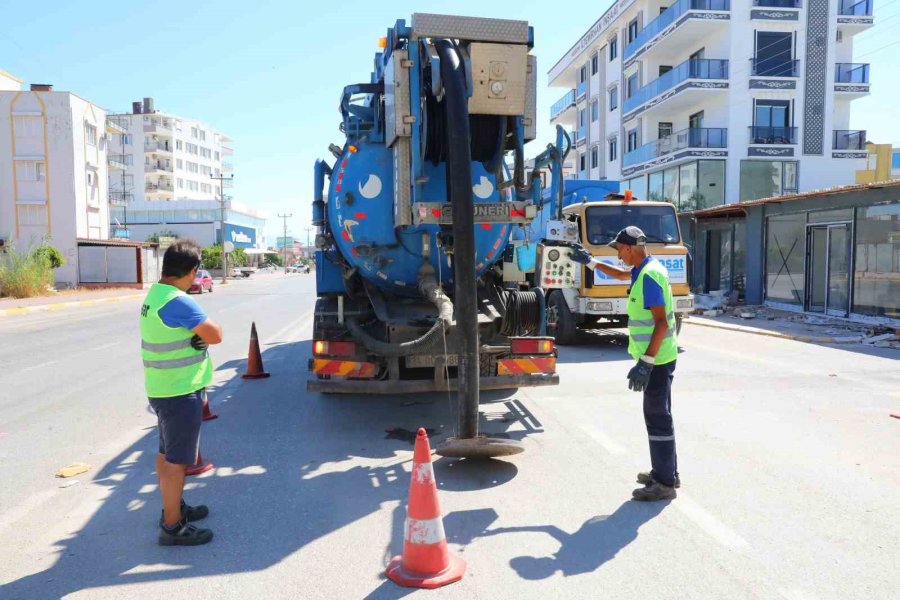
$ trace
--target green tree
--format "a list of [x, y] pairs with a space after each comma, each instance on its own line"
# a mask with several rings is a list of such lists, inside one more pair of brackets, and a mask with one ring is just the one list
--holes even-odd
[[145, 241], [153, 243], [159, 243], [160, 236], [167, 237], [173, 237], [177, 238], [178, 236], [176, 233], [170, 230], [165, 230], [154, 233], [147, 237]]
[[236, 248], [230, 254], [228, 263], [233, 266], [246, 267], [249, 263], [249, 259], [243, 248]]
[[202, 248], [201, 252], [202, 258], [201, 258], [203, 267], [207, 269], [219, 269], [222, 265], [222, 246], [220, 245], [211, 246]]

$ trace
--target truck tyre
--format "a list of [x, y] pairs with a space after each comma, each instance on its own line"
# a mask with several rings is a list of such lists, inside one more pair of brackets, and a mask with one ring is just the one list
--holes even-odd
[[554, 336], [556, 345], [568, 345], [576, 342], [577, 330], [575, 320], [566, 302], [562, 292], [555, 290], [549, 296], [547, 307], [547, 314], [548, 332]]

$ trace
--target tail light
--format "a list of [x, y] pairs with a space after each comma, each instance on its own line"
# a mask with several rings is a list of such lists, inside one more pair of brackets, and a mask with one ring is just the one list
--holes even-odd
[[511, 338], [511, 350], [513, 354], [551, 354], [554, 349], [554, 343], [552, 338], [528, 337]]
[[349, 341], [326, 341], [318, 340], [313, 342], [313, 356], [320, 356], [348, 357], [356, 354], [356, 343]]

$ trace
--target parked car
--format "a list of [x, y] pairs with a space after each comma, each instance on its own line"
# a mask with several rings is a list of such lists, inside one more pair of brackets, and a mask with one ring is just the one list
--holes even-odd
[[230, 276], [233, 277], [237, 278], [244, 277], [244, 273], [239, 268], [235, 267], [231, 269], [231, 271]]
[[213, 280], [209, 272], [205, 270], [198, 270], [193, 283], [187, 292], [190, 293], [195, 292], [201, 294], [205, 291], [213, 292]]

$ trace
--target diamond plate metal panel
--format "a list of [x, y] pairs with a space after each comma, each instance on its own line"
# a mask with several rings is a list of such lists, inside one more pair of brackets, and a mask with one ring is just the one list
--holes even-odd
[[825, 121], [825, 108], [827, 84], [827, 62], [829, 31], [829, 0], [808, 0], [807, 11], [807, 35], [805, 69], [805, 89], [803, 131], [803, 155], [824, 155]]
[[411, 211], [411, 196], [410, 173], [411, 167], [410, 144], [410, 137], [399, 137], [393, 147], [394, 208], [395, 226], [410, 225], [412, 216]]
[[402, 66], [403, 61], [407, 59], [408, 51], [404, 50], [395, 50], [392, 54], [390, 62], [386, 65], [384, 77], [385, 87], [385, 145], [390, 148], [398, 137], [407, 137], [412, 134], [411, 125], [404, 119], [410, 115], [410, 86], [408, 69]]
[[530, 141], [536, 138], [537, 129], [536, 125], [537, 117], [537, 104], [536, 100], [537, 92], [537, 57], [530, 55], [528, 57], [528, 69], [525, 100], [525, 109], [523, 122], [526, 142]]
[[528, 21], [522, 21], [433, 14], [425, 13], [414, 13], [412, 17], [412, 38], [453, 38], [463, 40], [523, 44], [528, 44]]

